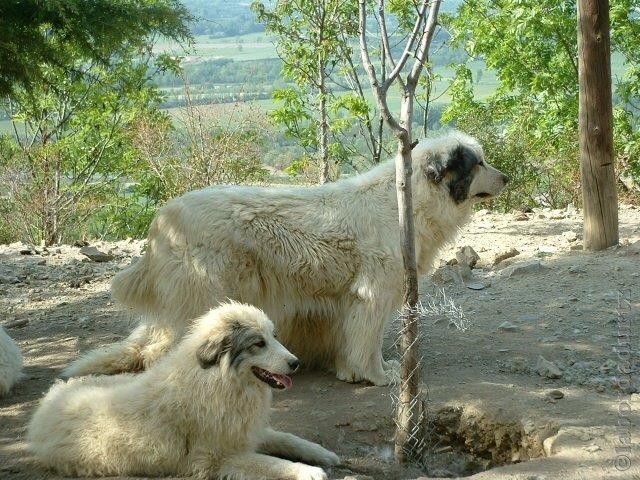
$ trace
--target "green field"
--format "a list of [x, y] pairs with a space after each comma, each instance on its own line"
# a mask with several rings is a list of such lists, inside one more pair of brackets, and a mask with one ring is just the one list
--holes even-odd
[[[193, 47], [186, 52], [181, 50], [177, 45], [167, 44], [161, 44], [157, 46], [158, 50], [167, 51], [184, 56], [186, 65], [217, 59], [231, 59], [235, 61], [245, 61], [277, 58], [276, 49], [269, 36], [265, 32], [230, 37], [214, 38], [203, 35], [195, 37]], [[478, 60], [468, 63], [474, 78], [474, 92], [477, 99], [485, 99], [495, 92], [499, 84], [495, 71], [487, 69], [483, 60]], [[433, 70], [439, 77], [435, 84], [432, 99], [433, 103], [448, 103], [451, 99], [447, 89], [454, 74], [453, 67], [443, 65], [437, 66]], [[241, 83], [223, 85], [230, 92], [252, 92], [269, 91], [272, 85], [251, 85], [251, 75]], [[624, 64], [620, 55], [614, 54], [612, 61], [612, 71], [614, 82], [624, 74]], [[266, 111], [274, 109], [274, 102], [270, 100], [251, 100], [251, 104], [262, 108]], [[397, 89], [391, 89], [389, 97], [390, 108], [395, 109], [399, 108], [399, 94]], [[215, 90], [197, 91], [205, 96], [217, 93]], [[179, 91], [166, 89], [175, 98], [179, 98]], [[366, 94], [369, 99], [373, 100], [372, 92], [368, 89]], [[368, 83], [365, 77], [363, 82]], [[479, 75], [480, 81], [476, 81]]]
[[244, 35], [231, 37], [212, 38], [204, 35], [196, 36], [192, 47], [183, 48], [175, 43], [157, 43], [154, 50], [158, 52], [166, 52], [184, 57], [186, 63], [196, 62], [224, 58], [230, 58], [238, 61], [277, 58], [275, 46], [265, 33], [252, 33]]

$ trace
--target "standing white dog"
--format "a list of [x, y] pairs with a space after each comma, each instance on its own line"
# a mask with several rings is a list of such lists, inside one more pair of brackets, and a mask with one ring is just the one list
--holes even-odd
[[[114, 277], [112, 285], [113, 298], [142, 316], [142, 324], [125, 341], [83, 357], [65, 371], [65, 376], [132, 371], [147, 368], [183, 335], [191, 320], [226, 298], [253, 304], [263, 309], [276, 324], [283, 343], [307, 364], [320, 364], [335, 370], [339, 379], [351, 382], [366, 380], [377, 385], [387, 384], [392, 376], [381, 352], [385, 329], [394, 312], [402, 306], [403, 267], [400, 249], [394, 163], [389, 161], [359, 176], [315, 187], [271, 188], [220, 186], [192, 192], [171, 201], [159, 211], [150, 228], [146, 253], [141, 259]], [[481, 146], [473, 139], [459, 132], [421, 142], [414, 148], [412, 184], [418, 272], [427, 274], [439, 249], [454, 238], [459, 228], [469, 220], [475, 202], [498, 195], [507, 182], [506, 176], [486, 163]]]
[[149, 476], [194, 475], [200, 478], [321, 480], [326, 478], [323, 469], [275, 457], [279, 456], [323, 465], [334, 465], [340, 462], [336, 455], [318, 445], [289, 434], [275, 431], [267, 426], [273, 388], [281, 389], [290, 387], [292, 383], [287, 374], [297, 369], [299, 361], [273, 337], [273, 325], [263, 312], [252, 306], [230, 303], [213, 310], [199, 320], [176, 348], [146, 372], [136, 375], [88, 377], [54, 385], [31, 420], [28, 436], [33, 452], [42, 463], [64, 475], [81, 476]]
[[0, 397], [6, 395], [17, 381], [21, 378], [22, 374], [23, 359], [19, 347], [0, 325]]

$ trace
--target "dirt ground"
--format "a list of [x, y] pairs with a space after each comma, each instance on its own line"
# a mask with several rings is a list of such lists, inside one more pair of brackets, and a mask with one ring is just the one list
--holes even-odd
[[[345, 465], [331, 470], [331, 478], [353, 477], [382, 479], [455, 477], [473, 474], [473, 479], [518, 479], [522, 480], [640, 478], [640, 262], [640, 209], [622, 205], [620, 215], [621, 245], [597, 254], [581, 251], [582, 222], [575, 209], [500, 215], [479, 211], [451, 248], [443, 253], [440, 266], [432, 278], [423, 278], [421, 285], [423, 303], [442, 299], [442, 292], [463, 310], [468, 328], [463, 331], [454, 328], [447, 316], [431, 314], [424, 317], [424, 376], [428, 394], [430, 448], [421, 465], [402, 470], [394, 466], [392, 451], [393, 426], [390, 388], [340, 383], [330, 374], [306, 371], [294, 377], [294, 389], [274, 394], [273, 426], [321, 443], [341, 455]], [[20, 346], [25, 357], [25, 377], [8, 396], [0, 400], [0, 479], [55, 478], [32, 462], [25, 442], [26, 424], [38, 401], [62, 369], [81, 352], [118, 340], [130, 332], [132, 321], [109, 300], [109, 279], [141, 252], [142, 241], [93, 244], [115, 258], [99, 263], [87, 259], [76, 246], [61, 246], [24, 254], [25, 244], [0, 245], [0, 322]], [[457, 265], [447, 265], [461, 246], [471, 246], [480, 257], [471, 273], [462, 255]], [[387, 356], [393, 357], [397, 325], [393, 323], [386, 342]], [[494, 265], [496, 257], [513, 249], [510, 257]]]

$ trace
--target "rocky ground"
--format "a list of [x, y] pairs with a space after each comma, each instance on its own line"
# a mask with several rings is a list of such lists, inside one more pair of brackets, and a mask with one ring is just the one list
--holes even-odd
[[[433, 277], [423, 279], [420, 290], [424, 309], [424, 376], [428, 401], [429, 447], [421, 465], [401, 470], [393, 464], [392, 388], [339, 383], [331, 374], [304, 372], [296, 377], [294, 389], [275, 395], [273, 425], [322, 443], [340, 454], [345, 464], [331, 471], [332, 478], [367, 476], [378, 479], [468, 476], [475, 479], [640, 479], [640, 344], [640, 209], [623, 205], [620, 212], [621, 244], [604, 252], [588, 253], [581, 251], [581, 216], [573, 209], [500, 215], [480, 210], [447, 252]], [[0, 400], [0, 479], [52, 479], [31, 460], [24, 440], [26, 423], [41, 397], [64, 366], [86, 350], [118, 340], [130, 332], [132, 321], [111, 303], [108, 292], [109, 279], [141, 252], [143, 241], [122, 241], [113, 243], [93, 242], [95, 250], [65, 245], [44, 249], [18, 244], [0, 246], [0, 322], [20, 346], [25, 356], [25, 376], [10, 395]], [[397, 355], [393, 346], [398, 326], [393, 323], [386, 342], [388, 357]]]

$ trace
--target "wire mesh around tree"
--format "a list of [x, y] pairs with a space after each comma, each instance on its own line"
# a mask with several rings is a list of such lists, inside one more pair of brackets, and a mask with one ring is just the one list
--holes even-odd
[[[451, 299], [443, 288], [427, 295], [425, 302], [420, 302], [412, 310], [406, 304], [392, 323], [392, 331], [397, 332], [393, 346], [399, 357], [401, 364], [410, 348], [402, 348], [402, 337], [414, 322], [418, 323], [418, 334], [410, 345], [417, 345], [418, 356], [416, 366], [409, 373], [406, 379], [401, 383], [399, 375], [395, 376], [390, 388], [390, 395], [395, 414], [396, 435], [404, 436], [402, 442], [404, 457], [408, 460], [419, 464], [429, 451], [439, 447], [433, 422], [428, 410], [429, 391], [422, 375], [424, 341], [428, 334], [426, 330], [441, 324], [464, 332], [471, 325], [462, 308]], [[405, 422], [399, 421], [401, 404], [404, 410], [404, 415], [409, 415], [411, 419], [406, 429], [402, 426]], [[403, 392], [407, 389], [413, 389], [413, 393], [403, 402]]]

